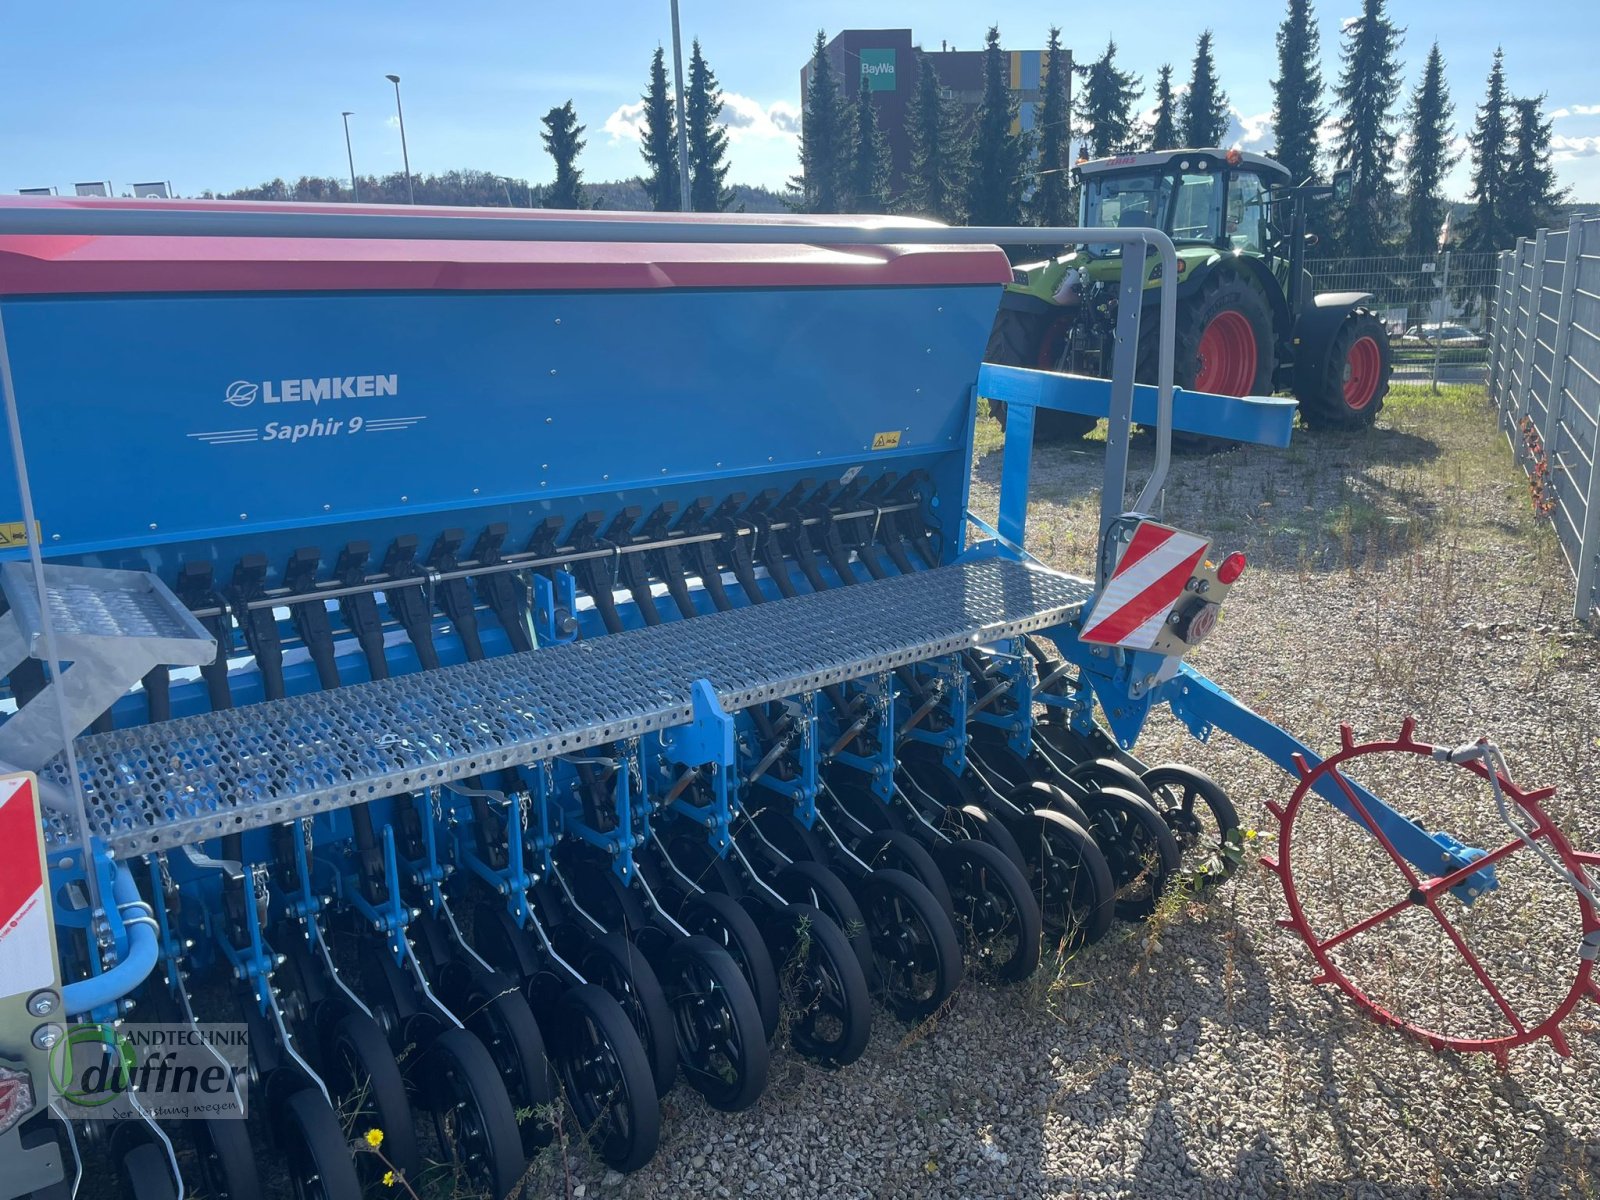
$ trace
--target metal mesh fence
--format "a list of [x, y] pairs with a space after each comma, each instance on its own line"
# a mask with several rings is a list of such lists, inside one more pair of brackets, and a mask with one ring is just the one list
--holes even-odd
[[1542, 230], [1499, 255], [1493, 302], [1487, 389], [1499, 412], [1501, 427], [1529, 476], [1536, 509], [1552, 521], [1576, 585], [1575, 614], [1581, 620], [1600, 616], [1600, 472], [1595, 465], [1600, 452], [1600, 219], [1577, 219], [1564, 230]]
[[1497, 280], [1495, 254], [1446, 251], [1434, 256], [1390, 256], [1366, 258], [1309, 259], [1314, 292], [1370, 292], [1390, 335], [1397, 379], [1430, 379], [1436, 382], [1476, 382], [1482, 378], [1488, 357], [1489, 333]]

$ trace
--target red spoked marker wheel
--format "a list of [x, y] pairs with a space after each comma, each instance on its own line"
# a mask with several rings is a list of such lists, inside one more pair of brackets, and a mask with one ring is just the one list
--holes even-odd
[[[1561, 870], [1536, 861], [1539, 855], [1515, 831], [1494, 820], [1504, 834], [1467, 865], [1438, 876], [1419, 870], [1400, 855], [1342, 771], [1353, 762], [1376, 755], [1403, 755], [1438, 761], [1437, 747], [1415, 740], [1415, 720], [1408, 718], [1394, 740], [1356, 743], [1349, 725], [1341, 726], [1341, 750], [1315, 766], [1295, 755], [1300, 782], [1286, 805], [1266, 805], [1280, 823], [1279, 855], [1264, 857], [1261, 863], [1280, 878], [1290, 914], [1278, 924], [1300, 935], [1320, 968], [1316, 984], [1336, 986], [1370, 1017], [1438, 1050], [1493, 1053], [1503, 1065], [1511, 1049], [1545, 1039], [1564, 1057], [1571, 1052], [1560, 1025], [1585, 997], [1600, 1000], [1600, 988], [1592, 978], [1593, 958], [1600, 946], [1600, 915], [1593, 901], [1595, 879], [1585, 868], [1600, 867], [1600, 855], [1576, 851], [1541, 806], [1556, 792], [1554, 788], [1523, 790], [1501, 774], [1497, 778], [1509, 812], [1527, 835]], [[1580, 924], [1558, 979], [1543, 978], [1543, 998], [1536, 1011], [1522, 1011], [1483, 962], [1482, 947], [1475, 949], [1459, 927], [1463, 909], [1450, 892], [1484, 869], [1518, 857], [1528, 856], [1552, 889], [1566, 889]], [[1441, 935], [1488, 998], [1502, 1028], [1499, 1033], [1461, 1033], [1437, 1028], [1374, 997], [1374, 980], [1366, 980], [1337, 952], [1362, 940], [1394, 936], [1398, 918], [1422, 908], [1437, 922]], [[1330, 777], [1358, 816], [1357, 827], [1375, 840], [1387, 860], [1393, 901], [1350, 923], [1322, 929], [1308, 913], [1296, 867], [1296, 827], [1311, 805], [1328, 803], [1312, 789]], [[1454, 763], [1488, 782], [1490, 769], [1482, 760]], [[1302, 864], [1308, 887], [1317, 864]], [[1346, 815], [1332, 812], [1326, 819], [1344, 822]]]

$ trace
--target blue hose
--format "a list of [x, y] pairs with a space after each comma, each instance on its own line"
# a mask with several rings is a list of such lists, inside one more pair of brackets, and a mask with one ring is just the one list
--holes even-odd
[[[130, 926], [128, 953], [108, 970], [87, 979], [68, 984], [62, 988], [63, 1008], [70, 1015], [90, 1014], [95, 1010], [112, 1004], [135, 990], [154, 969], [158, 956], [158, 945], [155, 928], [142, 920]], [[118, 864], [113, 883], [113, 897], [118, 906], [141, 902], [141, 897], [131, 872], [125, 864]]]

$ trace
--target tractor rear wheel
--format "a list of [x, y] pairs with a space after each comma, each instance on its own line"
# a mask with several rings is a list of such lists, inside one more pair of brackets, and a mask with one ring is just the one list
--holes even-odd
[[[1215, 270], [1194, 295], [1178, 302], [1175, 333], [1174, 384], [1186, 390], [1233, 396], [1271, 395], [1275, 363], [1273, 314], [1269, 299], [1252, 279], [1235, 271]], [[1142, 383], [1157, 384], [1159, 363], [1159, 319], [1152, 305], [1141, 320], [1137, 379]], [[1174, 431], [1173, 448], [1196, 452], [1223, 450], [1233, 444], [1223, 439]]]
[[1345, 320], [1329, 348], [1321, 376], [1297, 395], [1303, 421], [1310, 428], [1353, 429], [1370, 426], [1383, 406], [1392, 370], [1391, 351], [1385, 326], [1369, 309], [1357, 308]]
[[[1063, 370], [1062, 359], [1065, 340], [1072, 321], [1071, 315], [1035, 314], [1001, 308], [996, 316], [984, 358], [986, 362], [1054, 371]], [[1037, 444], [1077, 441], [1096, 426], [1097, 419], [1089, 416], [1038, 408], [1035, 413], [1034, 439]], [[990, 401], [990, 411], [1004, 431], [1006, 425], [1006, 405], [1002, 402]]]

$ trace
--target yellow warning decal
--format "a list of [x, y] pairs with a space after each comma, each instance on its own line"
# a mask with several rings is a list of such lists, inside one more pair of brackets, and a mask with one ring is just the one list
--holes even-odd
[[875, 451], [898, 448], [901, 440], [901, 431], [895, 430], [875, 433], [871, 447]]
[[[9, 522], [0, 522], [0, 549], [22, 546], [28, 544], [27, 527], [24, 521], [11, 521]], [[35, 522], [35, 538], [39, 538], [41, 531], [40, 524]]]

